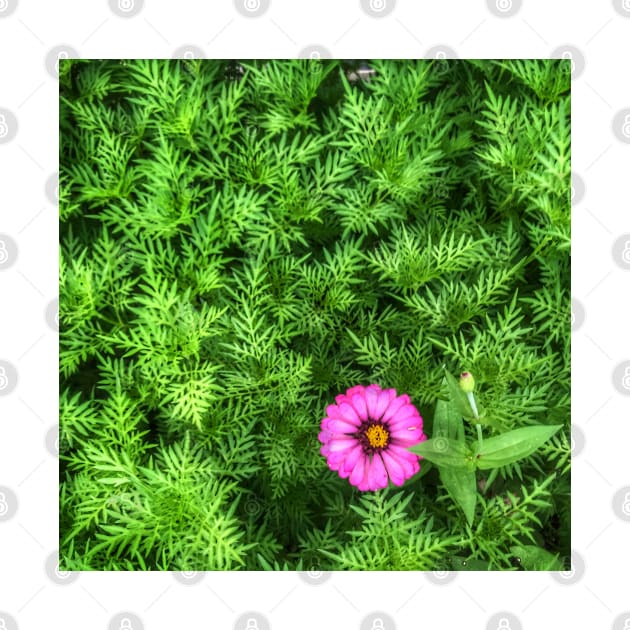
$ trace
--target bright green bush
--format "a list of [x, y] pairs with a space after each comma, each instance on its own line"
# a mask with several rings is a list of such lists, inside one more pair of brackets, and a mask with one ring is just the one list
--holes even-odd
[[[388, 569], [399, 570], [557, 568], [570, 552], [570, 266], [570, 61], [370, 61], [375, 73], [369, 80], [358, 79], [351, 63], [307, 60], [232, 62], [202, 60], [66, 61], [60, 65], [60, 285], [61, 565], [75, 569]], [[478, 471], [475, 516], [470, 525], [429, 462], [401, 488], [362, 493], [327, 468], [317, 437], [326, 406], [350, 386], [375, 382], [411, 395], [430, 438], [437, 401], [446, 398], [444, 366], [451, 372], [472, 371], [487, 438], [528, 425], [562, 425], [563, 429], [527, 458], [491, 471]], [[466, 423], [467, 437], [475, 439], [475, 427]]]

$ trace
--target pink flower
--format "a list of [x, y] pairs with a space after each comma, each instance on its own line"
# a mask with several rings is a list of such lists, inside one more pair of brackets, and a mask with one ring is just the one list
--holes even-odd
[[422, 431], [423, 420], [406, 393], [398, 397], [395, 389], [382, 390], [379, 385], [372, 384], [366, 387], [357, 385], [336, 397], [336, 403], [327, 407], [318, 438], [323, 445], [319, 451], [327, 458], [329, 468], [338, 472], [340, 477], [349, 478], [349, 482], [361, 491], [376, 490], [386, 487], [390, 478], [394, 485], [399, 486], [420, 470], [419, 456], [406, 449], [428, 438]]

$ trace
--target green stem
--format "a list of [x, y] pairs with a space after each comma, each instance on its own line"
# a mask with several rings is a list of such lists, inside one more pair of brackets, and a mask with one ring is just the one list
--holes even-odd
[[483, 441], [481, 424], [476, 424], [477, 433], [478, 441], [478, 451], [480, 454], [482, 447]]

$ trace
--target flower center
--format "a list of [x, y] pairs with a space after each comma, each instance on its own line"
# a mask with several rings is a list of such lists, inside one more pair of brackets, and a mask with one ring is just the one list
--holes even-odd
[[365, 433], [370, 446], [373, 448], [383, 448], [388, 445], [389, 433], [382, 425], [375, 424], [368, 427]]

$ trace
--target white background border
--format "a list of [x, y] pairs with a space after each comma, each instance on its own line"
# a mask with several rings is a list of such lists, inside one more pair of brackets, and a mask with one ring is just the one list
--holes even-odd
[[[125, 18], [115, 15], [108, 2], [0, 0], [0, 111], [12, 112], [18, 125], [12, 140], [0, 143], [0, 235], [11, 236], [19, 250], [12, 266], [0, 269], [0, 359], [15, 367], [18, 376], [7, 395], [0, 395], [0, 486], [14, 491], [19, 504], [6, 495], [14, 516], [0, 521], [0, 616], [8, 630], [108, 628], [114, 615], [126, 610], [136, 612], [147, 630], [179, 628], [233, 628], [237, 618], [249, 609], [263, 613], [273, 629], [360, 628], [363, 617], [378, 609], [393, 616], [397, 628], [496, 628], [487, 621], [499, 610], [510, 611], [524, 629], [595, 628], [622, 630], [630, 607], [630, 523], [622, 519], [619, 490], [630, 485], [630, 393], [613, 373], [630, 356], [628, 271], [612, 245], [630, 231], [628, 192], [630, 147], [613, 123], [616, 114], [630, 106], [630, 10], [624, 14], [623, 0], [579, 4], [574, 1], [496, 0], [511, 9], [501, 15], [484, 0], [414, 1], [371, 0], [376, 9], [390, 3], [377, 19], [365, 11], [366, 2], [272, 0], [262, 15], [249, 17], [230, 0], [207, 2], [145, 0], [138, 14]], [[46, 434], [58, 421], [57, 333], [46, 321], [46, 309], [58, 293], [58, 212], [44, 185], [58, 170], [58, 83], [46, 68], [47, 55], [58, 45], [70, 45], [84, 57], [171, 57], [178, 47], [192, 43], [212, 58], [296, 57], [309, 45], [320, 46], [337, 58], [422, 57], [434, 46], [447, 45], [461, 58], [547, 57], [559, 47], [571, 45], [575, 61], [572, 94], [573, 171], [585, 184], [584, 195], [576, 189], [573, 214], [572, 295], [585, 311], [574, 327], [572, 418], [577, 434], [573, 463], [572, 548], [585, 567], [565, 577], [546, 573], [460, 573], [446, 584], [435, 584], [420, 573], [337, 573], [324, 583], [313, 587], [293, 573], [209, 573], [193, 585], [182, 584], [169, 573], [81, 573], [57, 584], [48, 576], [44, 564], [58, 545], [57, 504], [58, 480], [57, 459], [46, 445]]]

